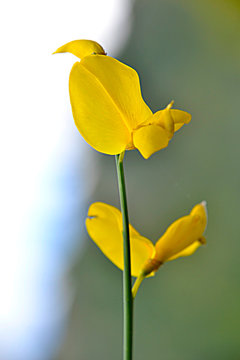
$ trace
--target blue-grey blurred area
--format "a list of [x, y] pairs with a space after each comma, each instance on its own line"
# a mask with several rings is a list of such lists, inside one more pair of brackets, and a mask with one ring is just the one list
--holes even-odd
[[[173, 220], [188, 213], [195, 204], [203, 200], [207, 200], [209, 219], [206, 233], [207, 245], [199, 249], [193, 256], [168, 263], [158, 271], [155, 277], [144, 281], [135, 300], [134, 341], [134, 358], [140, 360], [151, 358], [169, 360], [198, 360], [205, 359], [236, 360], [240, 358], [240, 340], [239, 325], [240, 321], [239, 212], [239, 185], [240, 181], [239, 158], [239, 135], [240, 131], [239, 110], [240, 82], [240, 7], [238, 1], [147, 0], [138, 0], [134, 4], [130, 21], [132, 29], [125, 47], [117, 57], [139, 71], [144, 98], [153, 111], [163, 108], [174, 98], [176, 107], [191, 112], [193, 121], [175, 135], [168, 148], [155, 154], [146, 162], [136, 150], [126, 153], [125, 166], [130, 220], [139, 232], [155, 242]], [[111, 264], [86, 235], [84, 251], [75, 263], [69, 276], [74, 279], [75, 293], [64, 340], [57, 360], [122, 359], [122, 298], [121, 272]], [[88, 205], [95, 201], [103, 201], [119, 207], [114, 158], [97, 153], [92, 150], [93, 154], [89, 167], [98, 167], [98, 180], [95, 191], [88, 200]]]
[[112, 56], [124, 46], [132, 23], [128, 19], [132, 5], [126, 0], [70, 0], [66, 1], [46, 0], [39, 2], [28, 0], [19, 1], [15, 0], [1, 3], [0, 33], [4, 34], [1, 39], [0, 94], [1, 104], [0, 108], [1, 128], [0, 136], [1, 162], [0, 193], [0, 236], [1, 240], [0, 263], [0, 360], [50, 360], [56, 357], [68, 331], [69, 317], [79, 296], [78, 289], [79, 279], [71, 270], [84, 254], [84, 246], [90, 242], [84, 237], [84, 224], [89, 198], [98, 181], [98, 166], [95, 162], [95, 153], [84, 141], [74, 125], [69, 98], [68, 81], [70, 70], [77, 58], [70, 54], [51, 55], [58, 47], [74, 39], [94, 39], [110, 50]]

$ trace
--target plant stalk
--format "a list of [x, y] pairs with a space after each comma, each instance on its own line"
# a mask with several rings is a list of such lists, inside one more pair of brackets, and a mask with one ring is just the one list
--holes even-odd
[[123, 224], [123, 231], [124, 253], [124, 259], [123, 282], [123, 309], [124, 313], [123, 336], [123, 360], [132, 360], [132, 348], [133, 326], [133, 300], [131, 288], [131, 264], [130, 247], [129, 226], [126, 191], [125, 183], [124, 174], [123, 162], [124, 152], [119, 155], [115, 155], [116, 161], [117, 172], [118, 180], [118, 184], [120, 200], [122, 216]]

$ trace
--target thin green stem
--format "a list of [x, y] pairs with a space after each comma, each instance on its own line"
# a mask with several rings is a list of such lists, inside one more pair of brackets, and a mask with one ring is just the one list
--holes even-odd
[[116, 163], [118, 179], [118, 184], [122, 215], [123, 225], [124, 256], [123, 286], [123, 306], [124, 310], [123, 341], [123, 360], [132, 360], [132, 347], [133, 325], [133, 300], [131, 288], [131, 264], [130, 247], [129, 226], [126, 191], [125, 183], [124, 174], [123, 162], [124, 152], [119, 155], [116, 155]]

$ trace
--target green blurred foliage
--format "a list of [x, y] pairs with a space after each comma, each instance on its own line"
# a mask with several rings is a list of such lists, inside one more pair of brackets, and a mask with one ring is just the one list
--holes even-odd
[[[208, 202], [209, 222], [206, 234], [208, 244], [191, 257], [166, 264], [155, 277], [144, 281], [137, 296], [135, 306], [134, 358], [140, 360], [152, 357], [156, 359], [172, 360], [205, 359], [240, 360], [240, 339], [239, 326], [240, 320], [239, 213], [239, 188], [240, 180], [239, 157], [239, 145], [240, 123], [238, 107], [240, 99], [240, 10], [239, 1], [179, 0], [140, 0], [135, 3], [132, 14], [132, 31], [125, 49], [119, 59], [137, 69], [140, 75], [144, 98], [151, 108], [155, 111], [165, 106], [174, 98], [176, 107], [192, 112], [192, 122], [177, 133], [168, 148], [155, 154], [146, 162], [137, 151], [127, 152], [125, 161], [130, 219], [132, 224], [144, 235], [155, 241], [172, 221], [190, 211], [194, 204], [203, 200]], [[58, 360], [121, 359], [122, 323], [122, 296], [121, 273], [106, 259], [86, 235], [85, 249], [71, 275], [77, 285], [75, 301], [64, 344]], [[119, 207], [114, 158], [96, 153], [95, 160], [100, 170], [98, 186], [89, 203], [99, 200]]]

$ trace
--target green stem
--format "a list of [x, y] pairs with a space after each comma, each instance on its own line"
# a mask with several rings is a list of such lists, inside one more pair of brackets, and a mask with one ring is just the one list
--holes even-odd
[[123, 225], [124, 256], [123, 284], [123, 296], [124, 318], [124, 324], [123, 328], [124, 332], [123, 337], [123, 360], [132, 360], [132, 346], [133, 324], [133, 301], [131, 287], [131, 265], [130, 248], [129, 225], [127, 203], [126, 191], [124, 175], [123, 162], [124, 152], [119, 155], [116, 155], [116, 163], [118, 179], [118, 184], [122, 215]]

